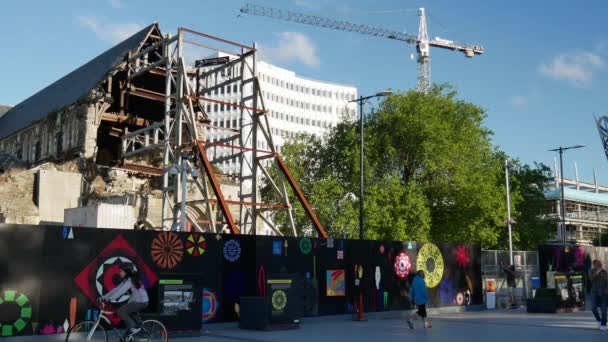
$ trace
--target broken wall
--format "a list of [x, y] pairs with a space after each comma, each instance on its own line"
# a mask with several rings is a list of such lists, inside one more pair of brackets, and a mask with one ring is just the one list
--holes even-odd
[[47, 223], [52, 223], [63, 224], [64, 220], [64, 209], [69, 208], [77, 208], [80, 204], [83, 185], [82, 175], [79, 173], [63, 172], [52, 170], [40, 170], [38, 174], [38, 186], [37, 197], [40, 221]]

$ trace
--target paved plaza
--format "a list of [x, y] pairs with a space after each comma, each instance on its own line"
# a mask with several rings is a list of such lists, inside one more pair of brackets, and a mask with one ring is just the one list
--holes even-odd
[[[514, 311], [487, 311], [447, 314], [432, 317], [433, 325], [431, 329], [422, 329], [418, 323], [416, 330], [410, 330], [402, 319], [393, 318], [387, 319], [373, 319], [363, 322], [356, 322], [344, 319], [346, 316], [319, 318], [304, 321], [300, 329], [279, 331], [253, 331], [239, 330], [235, 324], [210, 325], [202, 337], [178, 338], [170, 339], [179, 342], [208, 341], [219, 342], [242, 341], [260, 342], [273, 341], [288, 341], [292, 342], [303, 341], [313, 342], [330, 341], [435, 341], [466, 342], [487, 340], [493, 342], [516, 342], [539, 341], [563, 342], [586, 341], [608, 341], [608, 333], [597, 330], [589, 312], [553, 315], [547, 314], [527, 314], [519, 309]], [[64, 335], [55, 336], [10, 338], [2, 339], [7, 342], [37, 341], [41, 342], [66, 340]]]

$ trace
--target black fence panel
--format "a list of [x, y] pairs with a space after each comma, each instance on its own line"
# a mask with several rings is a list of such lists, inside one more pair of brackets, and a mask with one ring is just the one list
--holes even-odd
[[[366, 312], [411, 309], [409, 294], [411, 280], [418, 269], [424, 269], [429, 290], [429, 307], [482, 304], [481, 253], [478, 245], [391, 241], [379, 241], [209, 234], [182, 232], [143, 231], [46, 226], [0, 225], [0, 336], [62, 333], [79, 321], [96, 318], [99, 313], [94, 300], [116, 286], [119, 266], [122, 262], [132, 262], [139, 270], [150, 297], [150, 304], [143, 315], [162, 320], [170, 331], [200, 331], [203, 324], [238, 320], [240, 311], [240, 297], [267, 296], [266, 280], [287, 277], [300, 280], [301, 315], [307, 316], [356, 313], [362, 300]], [[117, 306], [129, 299], [126, 295], [118, 300]], [[114, 323], [120, 325], [118, 317], [111, 317]]]

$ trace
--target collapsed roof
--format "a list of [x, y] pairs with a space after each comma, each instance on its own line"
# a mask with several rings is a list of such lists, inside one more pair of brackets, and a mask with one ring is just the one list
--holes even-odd
[[122, 63], [129, 52], [142, 46], [149, 35], [155, 30], [160, 33], [158, 25], [154, 23], [141, 30], [117, 45], [104, 52], [85, 64], [11, 108], [5, 114], [0, 116], [0, 140], [41, 120], [51, 114], [78, 102], [84, 98], [118, 66]]

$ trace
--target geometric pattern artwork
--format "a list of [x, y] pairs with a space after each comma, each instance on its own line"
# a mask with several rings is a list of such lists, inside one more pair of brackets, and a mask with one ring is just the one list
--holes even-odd
[[170, 232], [162, 232], [155, 237], [151, 245], [151, 254], [154, 261], [156, 262], [157, 266], [163, 269], [172, 269], [181, 261], [184, 251], [184, 247], [177, 234]]
[[302, 238], [299, 243], [299, 247], [302, 254], [307, 254], [311, 252], [312, 248], [312, 242], [310, 238], [304, 237], [306, 238]]
[[456, 292], [453, 285], [452, 281], [447, 277], [440, 282], [439, 287], [439, 296], [442, 304], [452, 304]]
[[[115, 262], [118, 260], [130, 260], [139, 271], [145, 287], [150, 289], [159, 279], [149, 266], [145, 264], [143, 260], [128, 243], [122, 235], [118, 235], [115, 239], [108, 244], [74, 279], [75, 284], [79, 287], [91, 302], [95, 302], [95, 299], [113, 289], [116, 285], [113, 278], [119, 272], [119, 265]], [[101, 291], [96, 283], [101, 282]], [[102, 277], [98, 276], [100, 268], [102, 272]], [[107, 260], [111, 260], [110, 264]]]
[[456, 295], [455, 300], [455, 304], [460, 305], [464, 305], [465, 303], [465, 297], [463, 293], [462, 292], [458, 292]]
[[273, 292], [271, 299], [272, 306], [275, 311], [280, 311], [284, 309], [286, 307], [287, 303], [287, 296], [283, 290], [277, 290]]
[[257, 276], [257, 284], [258, 294], [261, 298], [266, 296], [266, 273], [264, 268], [263, 265], [260, 265]]
[[73, 228], [71, 227], [63, 226], [62, 233], [63, 239], [74, 239]]
[[339, 260], [343, 260], [344, 258], [344, 251], [342, 250], [338, 250], [337, 253], [337, 259]]
[[216, 317], [219, 307], [219, 303], [215, 292], [210, 289], [204, 288], [202, 292], [202, 322], [207, 323], [211, 321]]
[[11, 290], [6, 290], [0, 300], [0, 310], [6, 310], [1, 308], [2, 306], [17, 304], [19, 313], [16, 319], [12, 322], [0, 322], [0, 326], [1, 336], [11, 336], [22, 331], [26, 326], [31, 318], [32, 310], [29, 300], [24, 294]]
[[235, 240], [231, 239], [226, 242], [223, 249], [223, 253], [226, 260], [230, 262], [234, 262], [239, 259], [239, 258], [241, 254], [241, 248], [239, 242]]
[[69, 327], [72, 328], [75, 324], [76, 320], [77, 306], [77, 297], [73, 296], [70, 300], [69, 316], [70, 318]]
[[282, 255], [283, 253], [283, 246], [281, 242], [282, 241], [273, 241], [273, 245], [272, 252], [273, 255]]
[[[104, 295], [117, 286], [120, 282], [120, 265], [124, 263], [130, 263], [134, 264], [133, 261], [125, 257], [118, 256], [114, 257], [111, 257], [103, 261], [98, 268], [95, 277], [95, 284], [98, 294]], [[130, 298], [130, 294], [127, 292], [119, 298], [111, 302], [114, 303], [121, 303], [126, 301]], [[137, 270], [136, 265], [134, 270]]]
[[327, 283], [326, 294], [328, 296], [345, 296], [345, 270], [326, 270], [326, 285]]
[[431, 243], [425, 243], [419, 251], [417, 258], [417, 270], [423, 270], [425, 274], [425, 280], [428, 288], [433, 288], [437, 286], [443, 278], [444, 268], [444, 262], [442, 254], [438, 247]]
[[403, 278], [407, 277], [411, 269], [411, 263], [409, 257], [406, 253], [402, 252], [400, 252], [396, 257], [394, 264], [394, 270], [396, 274], [399, 278]]
[[189, 235], [185, 242], [185, 248], [189, 255], [196, 256], [201, 256], [205, 251], [207, 247], [207, 244], [203, 235], [198, 233], [194, 233]]
[[454, 254], [456, 262], [459, 267], [464, 268], [468, 266], [470, 261], [469, 251], [467, 250], [466, 246], [462, 245], [460, 245], [455, 248]]

